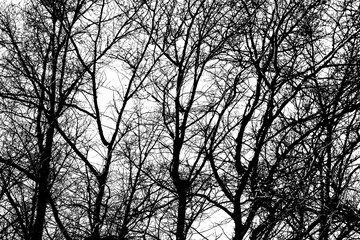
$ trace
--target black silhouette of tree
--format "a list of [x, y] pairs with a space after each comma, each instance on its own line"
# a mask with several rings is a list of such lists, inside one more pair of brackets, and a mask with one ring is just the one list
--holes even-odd
[[159, 223], [164, 231], [164, 238], [173, 238], [167, 233], [174, 233], [177, 240], [183, 240], [199, 233], [192, 225], [205, 217], [204, 213], [210, 214], [209, 205], [198, 193], [207, 194], [212, 189], [208, 183], [210, 176], [204, 153], [207, 138], [203, 138], [201, 123], [212, 114], [212, 109], [217, 103], [208, 103], [213, 94], [209, 91], [212, 86], [208, 74], [218, 67], [216, 62], [219, 56], [223, 53], [224, 45], [233, 34], [230, 27], [231, 22], [229, 18], [232, 13], [232, 4], [228, 2], [216, 1], [189, 1], [185, 2], [169, 1], [157, 1], [147, 5], [149, 14], [153, 14], [156, 28], [152, 29], [153, 23], [149, 26], [144, 22], [142, 27], [151, 38], [153, 47], [161, 56], [150, 76], [151, 80], [151, 87], [148, 91], [151, 103], [156, 109], [159, 123], [163, 130], [162, 137], [159, 142], [161, 150], [154, 161], [165, 168], [166, 180], [158, 184], [173, 197], [168, 200], [174, 210], [168, 211], [166, 215]]
[[162, 0], [137, 1], [97, 0], [56, 1], [28, 0], [14, 4], [2, 2], [0, 17], [0, 238], [5, 239], [67, 239], [107, 240], [124, 239], [321, 239], [359, 239], [359, 123], [359, 13], [357, 1], [282, 0], [278, 1]]
[[[334, 76], [335, 66], [351, 66], [351, 62], [343, 61], [343, 53], [356, 48], [352, 45], [357, 37], [357, 29], [348, 23], [350, 16], [340, 3], [335, 9], [325, 2], [316, 1], [302, 2], [266, 2], [258, 3], [241, 1], [236, 5], [243, 14], [240, 15], [236, 38], [229, 43], [228, 56], [223, 60], [229, 65], [223, 72], [213, 76], [219, 84], [218, 98], [222, 98], [223, 102], [207, 125], [211, 127], [208, 136], [211, 140], [207, 146], [206, 154], [214, 173], [214, 177], [224, 196], [216, 201], [209, 199], [216, 206], [224, 211], [232, 218], [235, 225], [234, 239], [271, 239], [277, 237], [287, 239], [302, 239], [306, 237], [316, 237], [329, 240], [330, 230], [330, 217], [333, 213], [326, 204], [331, 198], [330, 185], [335, 166], [348, 158], [346, 174], [356, 169], [353, 165], [357, 146], [356, 138], [349, 143], [332, 146], [334, 136], [333, 129], [339, 123], [356, 116], [357, 101], [348, 101], [344, 104], [327, 107], [332, 101], [336, 104], [342, 99], [354, 99], [358, 88], [352, 84], [352, 91], [346, 90], [348, 74], [343, 73], [343, 82]], [[339, 160], [328, 149], [327, 165], [320, 159], [314, 160], [314, 154], [321, 148], [343, 149], [351, 146], [352, 150]], [[314, 143], [315, 139], [328, 142], [320, 146]], [[321, 162], [319, 170], [314, 170], [315, 162]], [[340, 127], [337, 134], [347, 134]], [[323, 99], [326, 94], [337, 98]], [[313, 214], [305, 214], [308, 207]], [[314, 209], [314, 203], [323, 210]], [[331, 132], [327, 139], [325, 132]], [[296, 211], [300, 216], [292, 216]], [[355, 171], [349, 177], [353, 179]], [[342, 26], [346, 25], [346, 31]]]
[[[74, 21], [79, 13], [79, 9], [66, 8], [55, 3], [51, 4], [45, 2], [29, 1], [24, 5], [10, 5], [4, 6], [0, 17], [1, 25], [1, 102], [2, 144], [1, 161], [3, 170], [1, 174], [1, 179], [3, 187], [2, 201], [6, 201], [1, 212], [2, 226], [1, 236], [5, 239], [43, 239], [45, 230], [51, 229], [53, 225], [47, 214], [53, 188], [57, 188], [58, 180], [62, 178], [63, 173], [69, 166], [68, 161], [72, 158], [70, 148], [60, 138], [57, 128], [58, 123], [69, 127], [67, 114], [69, 107], [76, 102], [76, 95], [84, 80], [82, 68], [77, 64], [71, 51], [69, 33], [62, 22], [65, 14], [73, 15]], [[78, 135], [81, 135], [81, 129], [78, 129]]]

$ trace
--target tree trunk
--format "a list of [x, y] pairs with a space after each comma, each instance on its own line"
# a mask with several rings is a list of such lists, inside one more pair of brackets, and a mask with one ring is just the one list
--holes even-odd
[[177, 219], [177, 225], [176, 236], [176, 240], [184, 240], [186, 239], [185, 228], [186, 207], [186, 191], [185, 191], [182, 189], [181, 188], [178, 192], [179, 196], [178, 212]]
[[241, 220], [241, 217], [238, 215], [237, 214], [234, 220], [235, 225], [234, 230], [234, 236], [233, 240], [242, 240], [246, 232], [244, 229], [244, 227]]
[[54, 127], [52, 124], [47, 131], [46, 136], [46, 145], [41, 154], [40, 162], [38, 190], [37, 196], [36, 209], [36, 218], [33, 227], [31, 236], [31, 240], [42, 240], [42, 238], [44, 227], [46, 211], [48, 201], [49, 181], [48, 177], [50, 172], [50, 163], [52, 156], [52, 149], [54, 133]]

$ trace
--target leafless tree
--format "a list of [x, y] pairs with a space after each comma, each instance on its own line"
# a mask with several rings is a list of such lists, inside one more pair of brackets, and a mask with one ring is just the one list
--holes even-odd
[[[210, 68], [217, 68], [216, 57], [222, 53], [224, 44], [232, 35], [229, 18], [231, 17], [231, 3], [220, 1], [204, 1], [179, 2], [175, 1], [156, 1], [146, 4], [149, 14], [154, 14], [155, 30], [148, 26], [145, 21], [142, 25], [146, 32], [151, 36], [152, 46], [161, 56], [154, 70], [150, 76], [152, 85], [148, 91], [150, 96], [151, 104], [158, 110], [158, 118], [164, 131], [160, 140], [160, 151], [155, 160], [165, 167], [168, 172], [166, 181], [162, 184], [163, 188], [171, 194], [176, 201], [172, 203], [177, 212], [169, 212], [169, 216], [164, 218], [164, 222], [173, 222], [165, 232], [173, 232], [177, 240], [183, 240], [195, 233], [191, 226], [196, 220], [200, 220], [208, 207], [208, 203], [198, 196], [198, 192], [205, 193], [210, 190], [208, 182], [210, 176], [206, 170], [206, 160], [204, 156], [204, 148], [208, 139], [203, 138], [201, 122], [210, 115], [213, 107], [208, 101], [212, 94], [208, 92], [210, 82], [207, 73]], [[173, 238], [171, 234], [165, 238]]]
[[[84, 239], [88, 240], [139, 239], [237, 239], [353, 239], [359, 237], [358, 151], [359, 143], [359, 85], [356, 80], [359, 73], [359, 14], [357, 1], [286, 1], [154, 0], [150, 1], [86, 0], [66, 1], [27, 0], [23, 3], [1, 5], [0, 24], [0, 237], [4, 239]], [[234, 226], [233, 232], [228, 231], [229, 225]]]
[[[217, 111], [209, 125], [213, 127], [208, 136], [211, 140], [206, 151], [214, 176], [226, 202], [212, 201], [215, 205], [224, 211], [232, 218], [235, 225], [234, 239], [268, 239], [279, 235], [291, 240], [282, 221], [298, 206], [298, 194], [308, 194], [297, 189], [300, 168], [306, 169], [307, 173], [301, 177], [308, 177], [300, 186], [308, 186], [308, 182], [314, 175], [311, 169], [310, 158], [304, 149], [300, 150], [303, 141], [310, 141], [324, 125], [324, 117], [313, 103], [314, 99], [308, 95], [318, 87], [315, 83], [331, 81], [331, 69], [334, 64], [345, 64], [338, 60], [340, 55], [357, 35], [357, 29], [348, 24], [346, 30], [338, 23], [348, 23], [350, 16], [340, 3], [335, 9], [327, 3], [316, 1], [304, 2], [290, 1], [292, 2], [279, 1], [258, 3], [241, 1], [236, 6], [241, 13], [235, 21], [239, 21], [236, 38], [229, 45], [229, 51], [224, 61], [227, 65], [222, 74], [213, 74], [219, 84], [219, 98], [223, 98], [223, 105], [219, 106]], [[342, 106], [344, 112], [353, 111], [357, 104]], [[349, 98], [341, 92], [335, 93], [342, 99]], [[313, 195], [306, 195], [306, 200], [313, 201]], [[282, 191], [282, 197], [275, 194]], [[310, 187], [307, 191], [316, 191]]]
[[77, 90], [83, 83], [83, 69], [72, 60], [69, 33], [65, 31], [62, 21], [65, 13], [75, 16], [79, 13], [77, 9], [68, 9], [55, 3], [48, 3], [37, 1], [27, 1], [25, 5], [3, 5], [0, 19], [1, 23], [1, 92], [2, 152], [1, 162], [6, 170], [2, 174], [6, 199], [5, 208], [2, 217], [5, 222], [7, 218], [12, 219], [4, 229], [4, 236], [10, 231], [16, 233], [17, 237], [34, 240], [43, 238], [49, 200], [52, 189], [61, 170], [66, 164], [67, 158], [70, 153], [69, 147], [60, 140], [56, 125], [61, 124], [69, 126], [66, 121], [66, 114], [68, 107], [74, 103]]
[[[76, 120], [85, 121], [88, 125], [83, 136], [78, 136], [76, 129], [64, 127], [61, 122], [57, 122], [56, 127], [64, 140], [73, 150], [77, 157], [78, 170], [70, 173], [71, 177], [75, 178], [77, 182], [68, 187], [67, 191], [74, 194], [74, 199], [62, 196], [58, 196], [66, 207], [62, 207], [60, 213], [64, 215], [59, 221], [63, 225], [70, 223], [73, 237], [77, 238], [86, 235], [88, 239], [113, 238], [126, 239], [133, 236], [137, 237], [142, 234], [148, 220], [154, 212], [157, 195], [151, 182], [146, 179], [145, 174], [149, 152], [152, 151], [157, 138], [157, 127], [148, 128], [142, 114], [142, 107], [143, 89], [147, 84], [147, 77], [152, 70], [157, 59], [153, 50], [149, 48], [151, 39], [141, 32], [141, 29], [135, 19], [140, 16], [143, 4], [134, 2], [120, 3], [113, 1], [95, 1], [83, 7], [84, 11], [75, 25], [70, 20], [64, 19], [65, 28], [68, 34], [73, 27], [74, 31], [69, 37], [74, 55], [84, 72], [85, 83], [73, 107], [73, 119], [75, 123], [82, 124]], [[73, 216], [65, 213], [70, 209], [78, 213]], [[78, 191], [79, 185], [87, 191]], [[138, 227], [139, 222], [144, 223], [144, 227]]]

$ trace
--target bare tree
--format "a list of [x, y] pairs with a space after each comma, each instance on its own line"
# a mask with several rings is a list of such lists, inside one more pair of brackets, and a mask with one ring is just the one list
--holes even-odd
[[[1, 161], [9, 170], [2, 175], [2, 180], [6, 181], [14, 174], [22, 177], [16, 177], [15, 184], [8, 183], [5, 192], [13, 210], [7, 209], [8, 214], [14, 213], [21, 227], [21, 232], [17, 235], [27, 239], [42, 239], [43, 237], [50, 191], [69, 152], [69, 148], [59, 141], [59, 136], [55, 127], [59, 123], [66, 125], [61, 120], [69, 105], [73, 104], [77, 90], [82, 83], [83, 72], [77, 63], [71, 61], [70, 41], [69, 34], [65, 31], [62, 19], [65, 13], [74, 15], [74, 19], [78, 13], [76, 8], [70, 10], [55, 3], [48, 3], [37, 1], [27, 1], [25, 5], [7, 5], [2, 8], [1, 20], [1, 49], [2, 53], [1, 64], [1, 90], [4, 145]], [[6, 228], [12, 229], [11, 225]]]
[[[313, 79], [322, 79], [330, 71], [332, 64], [344, 64], [336, 61], [338, 54], [342, 53], [351, 40], [356, 38], [357, 30], [348, 26], [345, 30], [339, 26], [339, 22], [346, 22], [349, 17], [340, 4], [335, 10], [324, 2], [312, 1], [306, 3], [293, 1], [289, 3], [276, 1], [259, 4], [252, 2], [240, 2], [236, 5], [239, 12], [237, 38], [231, 42], [226, 62], [230, 65], [222, 74], [213, 75], [220, 82], [219, 97], [223, 97], [223, 103], [208, 125], [215, 126], [209, 133], [210, 140], [206, 153], [218, 185], [228, 203], [213, 202], [216, 206], [223, 210], [233, 219], [235, 226], [234, 239], [267, 239], [277, 236], [286, 236], [287, 231], [282, 222], [298, 205], [298, 194], [308, 194], [297, 189], [297, 178], [303, 186], [314, 176], [311, 169], [310, 158], [299, 146], [323, 128], [324, 120], [317, 108], [312, 105], [314, 99], [307, 97], [316, 86]], [[307, 173], [303, 175], [308, 180], [301, 182], [298, 175], [301, 168], [306, 169]], [[342, 106], [345, 112], [350, 111], [348, 106]], [[292, 190], [287, 192], [286, 186], [291, 186]], [[341, 98], [346, 98], [340, 92]], [[283, 190], [282, 195], [276, 195]], [[296, 151], [297, 155], [290, 155]], [[309, 187], [308, 191], [315, 191]], [[299, 213], [304, 211], [299, 208]]]
[[[59, 1], [29, 0], [19, 4], [3, 4], [0, 16], [0, 204], [0, 236], [4, 239], [85, 239], [89, 240], [140, 239], [322, 239], [353, 239], [359, 236], [358, 202], [359, 90], [357, 80], [359, 63], [358, 18], [357, 1], [272, 1], [168, 0], [141, 1], [93, 0]], [[224, 228], [232, 224], [234, 228], [232, 237]]]
[[[81, 95], [77, 98], [78, 102], [73, 107], [74, 121], [83, 119], [89, 124], [83, 136], [77, 136], [77, 132], [72, 128], [64, 128], [61, 123], [57, 122], [56, 128], [66, 142], [76, 154], [78, 168], [76, 179], [87, 190], [75, 193], [76, 201], [60, 196], [69, 208], [79, 213], [73, 217], [66, 214], [60, 220], [63, 225], [71, 223], [74, 238], [87, 235], [87, 239], [117, 238], [124, 239], [142, 234], [143, 228], [136, 226], [140, 221], [146, 223], [155, 209], [156, 193], [152, 185], [144, 176], [149, 153], [153, 148], [157, 138], [156, 125], [152, 128], [147, 127], [141, 111], [143, 89], [147, 82], [147, 77], [152, 70], [157, 59], [153, 50], [149, 48], [151, 39], [141, 32], [138, 24], [134, 19], [141, 16], [143, 3], [129, 2], [125, 4], [114, 1], [97, 1], [84, 8], [86, 12], [82, 14], [78, 24], [74, 24], [69, 20], [64, 21], [67, 31], [71, 31], [73, 24], [76, 31], [69, 36], [72, 48], [77, 60], [84, 71], [84, 77], [87, 81], [81, 90]], [[73, 185], [67, 190], [73, 192], [78, 189], [78, 185]], [[62, 207], [62, 211], [66, 212], [67, 208]], [[75, 225], [80, 224], [80, 228]]]
[[[208, 207], [207, 203], [195, 193], [205, 193], [209, 190], [208, 180], [210, 175], [203, 174], [205, 167], [204, 149], [207, 139], [202, 138], [201, 121], [207, 117], [212, 108], [207, 101], [211, 94], [207, 93], [208, 83], [207, 71], [211, 68], [216, 68], [216, 56], [222, 53], [224, 44], [231, 35], [230, 27], [228, 27], [231, 10], [231, 3], [219, 1], [202, 1], [187, 1], [183, 3], [172, 1], [157, 1], [147, 4], [148, 12], [154, 15], [155, 31], [144, 22], [143, 27], [152, 39], [152, 45], [161, 56], [151, 76], [152, 82], [151, 89], [148, 90], [153, 104], [159, 113], [158, 118], [164, 131], [160, 142], [162, 150], [158, 155], [158, 162], [168, 170], [168, 177], [162, 187], [171, 194], [176, 201], [176, 205], [172, 204], [177, 210], [164, 219], [165, 223], [170, 220], [172, 224], [165, 232], [174, 232], [176, 239], [183, 240], [195, 233], [191, 227], [195, 220], [199, 220]], [[171, 233], [165, 238], [172, 238]]]

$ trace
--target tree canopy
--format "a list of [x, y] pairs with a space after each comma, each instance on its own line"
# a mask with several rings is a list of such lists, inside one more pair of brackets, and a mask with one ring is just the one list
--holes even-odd
[[239, 0], [126, 0], [24, 0], [17, 3], [5, 2], [0, 7], [0, 239], [46, 240], [209, 239], [254, 240], [258, 239], [297, 240], [341, 240], [360, 239], [360, 164], [359, 160], [360, 130], [360, 1], [340, 0]]

